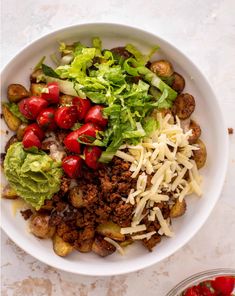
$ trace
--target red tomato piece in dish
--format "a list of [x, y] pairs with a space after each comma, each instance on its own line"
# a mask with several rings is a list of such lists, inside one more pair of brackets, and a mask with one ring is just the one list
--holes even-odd
[[78, 155], [81, 151], [81, 145], [78, 140], [79, 136], [77, 132], [78, 131], [74, 131], [70, 133], [69, 133], [64, 140], [64, 144], [69, 151], [71, 152], [78, 153]]
[[20, 101], [18, 105], [19, 107], [20, 112], [28, 119], [32, 120], [36, 119], [39, 113], [48, 106], [48, 102], [42, 98], [34, 96], [33, 97], [27, 98]]
[[223, 295], [227, 295], [226, 296], [231, 294], [234, 288], [235, 284], [235, 278], [231, 276], [223, 276], [215, 278], [215, 280], [211, 282], [211, 284], [213, 288], [217, 293], [217, 294], [219, 293], [223, 296]]
[[40, 112], [40, 113], [37, 118], [37, 122], [39, 126], [40, 127], [44, 130], [55, 130], [57, 126], [56, 127], [55, 118], [55, 111], [57, 111], [53, 108], [47, 108]]
[[77, 108], [78, 114], [78, 120], [80, 121], [84, 119], [86, 114], [87, 114], [88, 110], [91, 108], [91, 104], [90, 100], [86, 98], [84, 99], [78, 97], [74, 97], [72, 103], [73, 101], [73, 106], [74, 104]]
[[86, 146], [84, 150], [85, 158], [85, 162], [89, 168], [96, 169], [100, 166], [100, 163], [98, 161], [102, 153], [102, 151], [99, 147], [95, 146]]
[[77, 112], [77, 108], [74, 106], [65, 106], [57, 109], [55, 113], [55, 119], [57, 126], [58, 126], [63, 129], [70, 129], [74, 124], [77, 120], [77, 116], [78, 116]]
[[41, 92], [41, 97], [47, 101], [51, 104], [57, 104], [59, 101], [59, 88], [58, 83], [54, 82], [50, 83], [49, 82], [45, 88], [44, 87], [42, 94]]
[[71, 178], [75, 178], [79, 177], [80, 173], [81, 173], [82, 165], [82, 161], [81, 157], [72, 155], [74, 156], [68, 156], [63, 159], [62, 164], [63, 169], [66, 174]]
[[85, 123], [85, 124], [81, 126], [78, 130], [76, 130], [78, 137], [81, 142], [87, 143], [91, 143], [96, 139], [96, 135], [97, 131], [101, 131], [102, 130], [98, 125], [91, 123]]
[[40, 141], [42, 141], [45, 136], [45, 135], [43, 131], [39, 126], [37, 123], [33, 123], [33, 124], [28, 125], [25, 130], [25, 134], [26, 133], [29, 131], [33, 131], [35, 135], [39, 138]]
[[38, 137], [32, 130], [28, 130], [24, 135], [22, 142], [23, 145], [25, 149], [26, 148], [36, 147], [40, 149], [41, 147], [41, 143]]
[[182, 295], [187, 296], [200, 296], [200, 292], [197, 286], [194, 286], [189, 288], [186, 290], [186, 292]]
[[102, 127], [105, 127], [107, 125], [108, 121], [108, 119], [104, 117], [102, 111], [104, 107], [100, 105], [96, 105], [92, 107], [91, 107], [85, 117], [85, 122], [91, 122], [98, 125]]

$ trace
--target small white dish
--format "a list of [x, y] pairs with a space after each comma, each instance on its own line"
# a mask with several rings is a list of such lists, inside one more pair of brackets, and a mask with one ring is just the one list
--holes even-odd
[[[92, 253], [86, 254], [76, 252], [65, 258], [58, 257], [53, 251], [51, 240], [39, 240], [28, 232], [26, 223], [20, 214], [12, 215], [12, 201], [1, 199], [1, 206], [2, 228], [13, 241], [28, 253], [43, 262], [56, 268], [73, 273], [96, 276], [108, 276], [132, 272], [152, 265], [171, 255], [188, 242], [199, 230], [206, 221], [220, 195], [225, 177], [228, 157], [228, 138], [221, 111], [214, 93], [206, 79], [200, 71], [188, 58], [172, 45], [160, 38], [143, 30], [123, 25], [104, 23], [92, 23], [68, 27], [51, 33], [33, 42], [18, 53], [8, 64], [2, 72], [2, 98], [6, 98], [6, 88], [11, 83], [20, 83], [29, 87], [29, 76], [34, 66], [43, 55], [48, 56], [56, 50], [59, 41], [80, 41], [85, 44], [90, 44], [91, 37], [98, 36], [102, 39], [104, 48], [110, 48], [132, 43], [144, 52], [148, 52], [153, 45], [159, 45], [161, 49], [155, 56], [155, 58], [163, 57], [172, 62], [176, 71], [183, 75], [186, 81], [186, 87], [184, 91], [192, 94], [196, 100], [196, 110], [193, 116], [199, 123], [202, 129], [202, 138], [207, 147], [208, 154], [207, 165], [200, 171], [204, 178], [203, 185], [203, 196], [199, 198], [192, 196], [187, 199], [188, 208], [185, 215], [173, 221], [174, 238], [163, 239], [161, 243], [154, 248], [153, 252], [148, 252], [142, 245], [137, 243], [127, 247], [125, 256], [116, 253], [103, 259]], [[9, 136], [2, 132], [8, 129], [2, 121], [1, 134], [2, 152]]]

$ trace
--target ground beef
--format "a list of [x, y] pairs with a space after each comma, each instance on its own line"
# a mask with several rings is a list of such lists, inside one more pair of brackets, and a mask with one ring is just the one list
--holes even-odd
[[[56, 226], [56, 230], [58, 235], [82, 252], [85, 252], [91, 249], [91, 244], [96, 236], [96, 228], [99, 224], [112, 221], [122, 227], [126, 226], [130, 226], [134, 207], [130, 204], [125, 203], [124, 199], [128, 196], [130, 189], [136, 187], [136, 179], [132, 179], [129, 169], [130, 164], [114, 156], [113, 161], [107, 165], [102, 165], [99, 169], [95, 171], [88, 168], [84, 167], [82, 174], [77, 180], [79, 191], [81, 189], [83, 202], [81, 207], [75, 208], [70, 202], [69, 191], [70, 179], [63, 177], [62, 179], [60, 191], [54, 195], [49, 204], [45, 203], [44, 208], [50, 208], [50, 225]], [[101, 243], [106, 245], [106, 242]]]
[[28, 209], [20, 211], [21, 214], [25, 220], [28, 220], [33, 214], [33, 213], [31, 209]]

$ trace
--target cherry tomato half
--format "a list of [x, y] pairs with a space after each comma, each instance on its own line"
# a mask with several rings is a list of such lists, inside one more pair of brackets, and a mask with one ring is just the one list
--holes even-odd
[[42, 98], [49, 102], [47, 103], [53, 104], [57, 104], [59, 101], [59, 88], [58, 83], [54, 82], [46, 84], [48, 85], [45, 88], [45, 92], [42, 92], [41, 94], [41, 98]]
[[69, 133], [64, 140], [64, 144], [69, 151], [71, 152], [78, 153], [78, 155], [81, 151], [81, 145], [78, 141], [78, 139], [79, 135], [78, 135], [77, 131], [72, 131], [74, 132]]
[[25, 148], [36, 147], [40, 149], [41, 147], [41, 143], [37, 135], [31, 130], [29, 130], [29, 131], [25, 133], [23, 138], [22, 143], [24, 147]]
[[81, 173], [82, 165], [82, 161], [81, 157], [77, 156], [68, 156], [64, 158], [62, 162], [62, 166], [65, 173], [71, 178], [75, 178], [79, 177], [80, 173]]
[[188, 288], [184, 294], [184, 296], [200, 296], [200, 294], [199, 290], [197, 286], [193, 286], [193, 287]]
[[28, 119], [32, 120], [36, 119], [37, 115], [44, 109], [48, 106], [48, 102], [42, 98], [34, 96], [32, 96], [32, 97], [21, 100], [18, 105], [19, 107], [20, 112]]
[[102, 130], [98, 125], [91, 123], [85, 123], [85, 124], [81, 126], [77, 131], [76, 129], [77, 135], [78, 137], [81, 142], [88, 143], [92, 143], [96, 138], [96, 132]]
[[102, 111], [104, 107], [100, 105], [96, 105], [92, 107], [91, 107], [85, 117], [85, 122], [91, 122], [100, 126], [105, 127], [107, 125], [108, 121], [108, 119], [103, 116]]
[[222, 276], [214, 279], [215, 280], [211, 282], [211, 284], [215, 291], [221, 293], [221, 295], [230, 295], [232, 292], [234, 288], [235, 284], [235, 278], [231, 276]]
[[78, 115], [78, 120], [80, 121], [84, 119], [86, 114], [87, 114], [88, 111], [91, 107], [91, 103], [89, 99], [83, 99], [78, 97], [74, 97], [72, 103], [77, 107]]
[[57, 109], [55, 113], [55, 120], [57, 125], [61, 128], [66, 129], [70, 129], [74, 124], [77, 120], [77, 108], [74, 106], [65, 106]]
[[37, 122], [40, 128], [42, 128], [44, 130], [55, 130], [57, 126], [56, 127], [55, 118], [55, 109], [53, 108], [47, 108], [40, 112], [40, 113], [37, 118]]
[[99, 147], [95, 146], [86, 146], [84, 150], [85, 158], [85, 162], [89, 168], [96, 169], [99, 167], [100, 163], [98, 161], [102, 153], [102, 151]]
[[39, 126], [37, 123], [33, 123], [33, 124], [28, 125], [25, 130], [24, 134], [28, 132], [29, 131], [33, 131], [35, 135], [39, 138], [40, 141], [42, 141], [45, 136], [44, 132], [43, 131]]

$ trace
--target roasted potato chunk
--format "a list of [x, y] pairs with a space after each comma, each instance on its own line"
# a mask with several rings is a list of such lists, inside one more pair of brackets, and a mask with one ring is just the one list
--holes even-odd
[[18, 141], [22, 141], [25, 131], [28, 125], [26, 123], [22, 123], [17, 130], [16, 134], [17, 136]]
[[68, 105], [72, 104], [72, 99], [73, 101], [74, 96], [66, 95], [61, 95], [59, 98], [59, 103], [62, 105]]
[[14, 115], [9, 109], [7, 106], [8, 105], [3, 104], [2, 107], [2, 111], [4, 119], [6, 123], [10, 130], [11, 129], [13, 131], [17, 131], [17, 130], [22, 122], [21, 121], [21, 120]]
[[125, 240], [119, 243], [120, 246], [123, 247], [127, 247], [127, 246], [132, 244], [134, 241], [132, 239], [129, 239]]
[[74, 250], [73, 246], [69, 244], [70, 243], [64, 241], [59, 235], [55, 234], [53, 237], [52, 242], [53, 240], [53, 248], [55, 253], [59, 256], [64, 257], [68, 255]]
[[25, 87], [20, 84], [10, 84], [8, 87], [7, 94], [9, 101], [12, 102], [16, 103], [20, 101], [22, 99], [29, 96], [29, 92], [27, 91]]
[[110, 221], [111, 222], [108, 222], [101, 224], [97, 227], [96, 231], [103, 236], [105, 236], [118, 241], [124, 241], [125, 239], [125, 235], [121, 234], [120, 231], [121, 227], [116, 224]]
[[97, 236], [94, 241], [92, 245], [92, 251], [98, 255], [102, 257], [105, 257], [115, 252], [116, 248], [111, 244], [105, 240], [104, 240], [102, 236]]
[[17, 142], [18, 142], [18, 140], [16, 136], [14, 134], [7, 142], [5, 146], [5, 152], [7, 152], [7, 151], [11, 145]]
[[199, 138], [201, 135], [201, 129], [199, 125], [193, 120], [191, 120], [189, 126], [189, 130], [192, 130], [192, 134], [189, 138], [188, 140], [190, 144], [192, 144], [196, 143], [196, 142]]
[[37, 69], [33, 71], [30, 76], [30, 80], [32, 83], [36, 83], [45, 82], [45, 78], [44, 80], [43, 75], [44, 75], [42, 69]]
[[194, 157], [193, 157], [196, 163], [198, 169], [202, 168], [205, 165], [207, 157], [207, 152], [206, 147], [202, 140], [198, 139], [195, 144], [198, 146], [199, 150], [194, 150], [193, 155], [194, 153]]
[[80, 190], [79, 186], [75, 186], [77, 187], [72, 188], [69, 193], [69, 200], [72, 205], [76, 208], [80, 208], [84, 206], [83, 193], [81, 189]]
[[40, 96], [41, 94], [42, 89], [46, 87], [46, 84], [42, 83], [32, 83], [30, 87], [30, 91], [32, 96]]
[[29, 221], [29, 227], [31, 232], [36, 236], [40, 238], [50, 238], [54, 235], [55, 231], [55, 227], [50, 225], [49, 223], [50, 217], [47, 215], [37, 213], [33, 215], [32, 215]]
[[195, 108], [195, 100], [193, 96], [187, 93], [183, 94], [178, 95], [174, 102], [173, 109], [173, 113], [179, 117], [181, 119], [185, 119], [189, 117], [194, 112]]
[[13, 188], [11, 188], [11, 187], [8, 183], [4, 188], [2, 193], [2, 197], [8, 199], [16, 199], [18, 198], [17, 194]]
[[85, 239], [87, 240], [77, 241], [76, 242], [75, 246], [76, 250], [77, 250], [83, 253], [87, 253], [92, 251], [92, 247], [94, 240], [95, 239]]
[[181, 93], [183, 90], [185, 86], [185, 82], [184, 78], [179, 74], [180, 73], [174, 72], [172, 76], [173, 77], [173, 81], [171, 85], [171, 86], [176, 92]]
[[150, 66], [150, 70], [159, 76], [164, 77], [170, 77], [173, 73], [174, 72], [172, 64], [168, 61], [164, 60], [160, 60], [152, 62]]
[[179, 217], [183, 215], [185, 213], [186, 209], [186, 203], [184, 199], [181, 201], [183, 202], [181, 202], [177, 199], [176, 203], [173, 205], [170, 211], [170, 217], [173, 218]]

